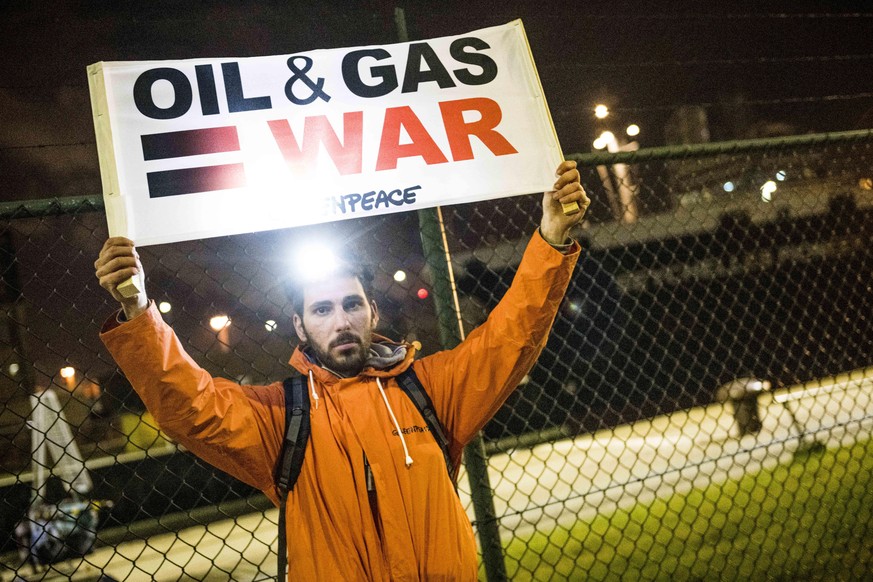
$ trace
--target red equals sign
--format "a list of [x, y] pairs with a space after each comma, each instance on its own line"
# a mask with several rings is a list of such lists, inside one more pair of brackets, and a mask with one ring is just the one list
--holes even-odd
[[[153, 134], [141, 136], [144, 161], [163, 160], [205, 154], [239, 151], [240, 147], [236, 126], [228, 126]], [[242, 163], [235, 163], [148, 172], [147, 177], [150, 198], [155, 198], [244, 187], [246, 180]]]

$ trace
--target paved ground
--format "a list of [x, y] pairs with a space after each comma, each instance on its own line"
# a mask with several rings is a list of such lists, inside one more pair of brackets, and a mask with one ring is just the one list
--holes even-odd
[[[738, 438], [731, 407], [714, 404], [574, 438], [493, 456], [489, 460], [492, 485], [495, 489], [495, 505], [504, 538], [538, 529], [549, 530], [556, 524], [571, 525], [581, 516], [686, 490], [788, 460], [800, 444], [799, 429], [805, 430], [807, 443], [814, 439], [830, 447], [844, 446], [873, 433], [873, 368], [764, 395], [760, 399], [763, 427], [759, 434]], [[123, 544], [96, 550], [85, 561], [60, 564], [56, 572], [25, 578], [29, 580], [94, 580], [101, 571], [118, 580], [265, 580], [275, 573], [275, 555], [269, 552], [276, 539], [276, 509]], [[461, 498], [472, 519], [466, 476], [461, 475]], [[1, 582], [14, 579], [11, 573], [0, 574]]]

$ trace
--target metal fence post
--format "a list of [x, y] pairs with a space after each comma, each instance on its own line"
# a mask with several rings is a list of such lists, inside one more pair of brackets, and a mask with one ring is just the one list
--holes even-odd
[[[433, 276], [434, 299], [439, 325], [442, 347], [447, 350], [455, 347], [463, 338], [463, 326], [451, 268], [450, 256], [445, 238], [445, 231], [440, 208], [418, 210], [418, 216], [425, 260]], [[487, 469], [487, 459], [481, 434], [465, 448], [464, 461], [468, 474], [472, 498], [487, 580], [491, 582], [507, 579], [504, 559], [493, 499], [493, 494]], [[404, 10], [398, 6], [395, 10], [395, 22], [400, 42], [409, 41]]]
[[[446, 244], [444, 227], [440, 208], [418, 210], [418, 215], [425, 259], [433, 277], [434, 300], [439, 324], [442, 347], [449, 350], [459, 344], [463, 337], [463, 329], [450, 261], [450, 255]], [[504, 559], [490, 481], [487, 468], [487, 459], [482, 438], [478, 436], [465, 448], [464, 459], [469, 479], [471, 494], [487, 579], [490, 582], [507, 579]]]
[[[450, 256], [445, 238], [445, 231], [440, 208], [418, 210], [418, 215], [425, 260], [433, 276], [434, 301], [438, 319], [442, 347], [449, 350], [463, 340], [464, 331], [451, 268]], [[493, 499], [493, 494], [487, 469], [487, 458], [482, 438], [480, 434], [465, 448], [464, 459], [471, 489], [471, 494], [487, 581], [492, 582], [507, 579], [504, 559]], [[397, 6], [394, 13], [398, 39], [402, 42], [409, 41], [404, 10]]]

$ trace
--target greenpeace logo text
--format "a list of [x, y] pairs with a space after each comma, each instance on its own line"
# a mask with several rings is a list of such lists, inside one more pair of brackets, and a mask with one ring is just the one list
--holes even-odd
[[326, 198], [327, 210], [328, 214], [339, 214], [354, 213], [360, 211], [366, 212], [382, 208], [387, 209], [393, 206], [411, 205], [415, 203], [417, 191], [421, 189], [420, 184], [402, 189], [374, 190], [363, 193], [354, 193]]
[[[425, 426], [421, 426], [413, 425], [413, 426], [401, 428], [401, 432], [405, 435], [415, 433], [419, 433], [430, 432], [429, 427]], [[394, 429], [391, 434], [394, 436], [398, 436], [398, 430]]]

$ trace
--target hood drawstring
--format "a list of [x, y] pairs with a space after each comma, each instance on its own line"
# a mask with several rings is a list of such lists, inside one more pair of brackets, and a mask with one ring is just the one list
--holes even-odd
[[408, 468], [413, 464], [413, 460], [409, 453], [409, 452], [403, 433], [391, 407], [386, 395], [380, 379], [376, 376], [376, 382], [383, 400], [385, 404], [390, 417], [399, 435], [405, 455], [405, 464]]
[[311, 393], [314, 401], [314, 405], [316, 410], [318, 409], [319, 397], [315, 389], [315, 382], [312, 370], [310, 369], [308, 373], [309, 379], [309, 384], [311, 389]]

